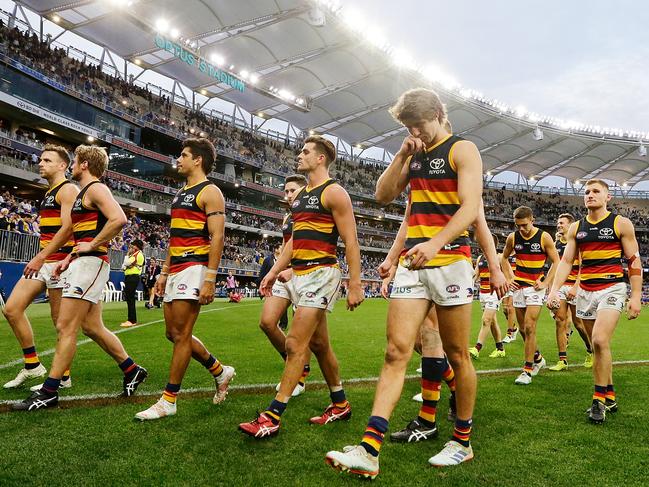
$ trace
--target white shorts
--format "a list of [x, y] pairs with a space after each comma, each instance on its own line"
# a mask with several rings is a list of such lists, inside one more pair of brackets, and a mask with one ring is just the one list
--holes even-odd
[[567, 304], [572, 305], [576, 305], [576, 295], [574, 298], [570, 299], [567, 298], [569, 292], [573, 286], [570, 284], [564, 284], [558, 291], [558, 295], [560, 300], [568, 301], [567, 302]]
[[542, 306], [545, 298], [546, 290], [544, 289], [537, 291], [531, 286], [515, 290], [513, 297], [513, 304], [514, 308], [525, 308], [528, 306]]
[[82, 299], [90, 302], [96, 304], [101, 300], [104, 287], [109, 278], [110, 270], [109, 264], [100, 258], [93, 256], [82, 256], [72, 260], [66, 273], [60, 277], [63, 284], [63, 288], [62, 297], [69, 298]]
[[63, 277], [68, 273], [68, 269], [62, 273], [58, 279], [53, 278], [52, 274], [55, 268], [59, 262], [45, 262], [42, 266], [37, 275], [29, 279], [37, 280], [44, 283], [47, 289], [63, 289], [64, 285], [63, 281]]
[[580, 318], [590, 320], [595, 320], [597, 316], [597, 312], [602, 309], [613, 309], [621, 313], [624, 309], [627, 297], [627, 287], [626, 283], [620, 282], [601, 290], [593, 291], [587, 291], [580, 288], [577, 294], [576, 316]]
[[452, 306], [473, 303], [473, 270], [469, 261], [463, 260], [442, 267], [410, 270], [399, 264], [395, 277], [390, 298], [404, 299], [425, 299], [431, 301], [440, 306]]
[[297, 305], [298, 301], [298, 297], [293, 278], [287, 282], [281, 282], [278, 280], [276, 280], [272, 288], [272, 296], [282, 298], [290, 301], [293, 305]]
[[204, 279], [207, 266], [201, 265], [192, 265], [177, 273], [171, 274], [167, 278], [163, 302], [170, 302], [176, 300], [198, 300], [201, 287]]
[[340, 269], [335, 267], [322, 267], [311, 272], [301, 275], [294, 275], [291, 281], [294, 281], [294, 285], [297, 301], [296, 305], [299, 307], [310, 307], [314, 308], [325, 309], [329, 312], [333, 311], [342, 277]]
[[479, 293], [479, 299], [482, 310], [495, 310], [495, 311], [499, 310], [501, 301], [497, 296], [495, 292], [489, 294], [485, 293]]

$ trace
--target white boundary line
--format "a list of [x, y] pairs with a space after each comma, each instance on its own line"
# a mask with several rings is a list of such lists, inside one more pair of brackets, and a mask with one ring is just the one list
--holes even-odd
[[[115, 335], [141, 329], [147, 326], [164, 322], [164, 318], [154, 321], [148, 322], [132, 327], [120, 329], [113, 331]], [[231, 306], [219, 308], [215, 308], [199, 311], [199, 314], [226, 310], [257, 305], [259, 303], [251, 303], [237, 306]], [[23, 357], [0, 365], [0, 370], [16, 366], [23, 363]], [[54, 348], [37, 353], [39, 357], [46, 356], [54, 354], [55, 350]], [[88, 338], [77, 341], [77, 347], [94, 341]]]
[[[66, 402], [83, 401], [105, 399], [117, 399], [117, 395], [114, 391], [113, 393], [105, 393], [60, 397], [58, 402]], [[242, 391], [264, 389], [275, 391], [276, 383], [261, 383], [259, 384], [249, 384], [233, 385], [229, 387], [228, 391]], [[481, 370], [477, 371], [477, 375], [498, 375], [520, 371], [521, 367], [508, 368]], [[628, 360], [612, 362], [614, 366], [629, 365], [645, 365], [649, 364], [649, 360]], [[343, 381], [343, 383], [352, 384], [366, 382], [377, 382], [379, 377], [368, 377], [366, 378], [354, 378]], [[202, 393], [215, 392], [214, 386], [209, 388], [195, 388], [181, 389], [181, 393]], [[154, 392], [137, 393], [137, 397], [160, 397], [161, 391]], [[21, 402], [21, 400], [0, 400], [0, 406], [13, 404]], [[405, 379], [420, 379], [420, 374], [406, 375]], [[309, 381], [308, 384], [319, 385], [326, 385], [326, 381]], [[569, 368], [583, 368], [583, 365], [570, 365]]]

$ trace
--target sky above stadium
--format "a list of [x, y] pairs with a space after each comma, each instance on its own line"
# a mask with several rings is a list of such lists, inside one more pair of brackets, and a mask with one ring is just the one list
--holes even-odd
[[341, 0], [342, 8], [356, 8], [386, 34], [392, 47], [408, 50], [418, 64], [438, 66], [465, 87], [480, 91], [488, 98], [496, 98], [513, 107], [520, 105], [539, 114], [595, 125], [642, 131], [649, 131], [649, 44], [646, 39], [649, 22], [649, 3], [635, 0], [619, 0], [613, 3], [602, 0], [581, 1], [547, 0], [540, 2], [501, 0], [486, 2], [479, 0], [454, 0], [445, 2], [426, 0], [402, 0], [397, 4], [392, 0]]

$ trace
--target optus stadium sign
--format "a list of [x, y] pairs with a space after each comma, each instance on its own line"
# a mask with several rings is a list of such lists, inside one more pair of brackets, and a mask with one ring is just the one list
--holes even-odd
[[224, 83], [241, 92], [245, 92], [245, 83], [238, 78], [209, 63], [205, 60], [186, 50], [179, 44], [161, 35], [156, 35], [155, 40], [155, 44], [158, 48], [163, 49], [172, 54], [190, 67], [197, 69], [201, 72], [213, 78], [219, 82]]

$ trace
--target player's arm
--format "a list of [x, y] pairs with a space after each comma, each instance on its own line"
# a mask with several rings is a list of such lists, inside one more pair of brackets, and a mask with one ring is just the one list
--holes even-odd
[[639, 252], [639, 248], [635, 234], [634, 226], [628, 218], [619, 216], [616, 222], [621, 241], [623, 252], [628, 264], [628, 274], [631, 287], [631, 293], [627, 308], [627, 314], [629, 319], [635, 319], [639, 315], [641, 308], [642, 284], [642, 265]]
[[475, 263], [474, 269], [473, 280], [474, 282], [478, 280], [479, 274], [479, 264], [482, 258], [482, 256], [478, 256]]
[[219, 188], [214, 185], [208, 185], [200, 194], [197, 203], [203, 209], [207, 216], [207, 228], [210, 239], [210, 245], [207, 268], [203, 282], [199, 292], [199, 304], [208, 304], [213, 301], [215, 292], [217, 271], [221, 259], [224, 242], [225, 214], [225, 200]]
[[547, 232], [542, 234], [541, 244], [543, 249], [552, 263], [544, 282], [539, 282], [534, 288], [538, 290], [547, 288], [552, 285], [560, 260], [559, 254], [556, 249], [555, 242]]
[[64, 184], [57, 194], [58, 201], [61, 207], [61, 226], [47, 246], [38, 253], [25, 267], [23, 274], [27, 277], [35, 276], [39, 271], [47, 257], [55, 253], [69, 241], [72, 236], [72, 230], [71, 209], [79, 191], [76, 185], [72, 184]]
[[513, 282], [515, 277], [512, 269], [508, 259], [512, 254], [514, 247], [514, 233], [510, 233], [507, 238], [501, 256], [501, 260], [500, 264], [506, 278], [509, 282]]
[[456, 168], [458, 180], [458, 197], [461, 205], [442, 230], [429, 240], [413, 247], [407, 254], [412, 259], [410, 269], [419, 269], [435, 256], [442, 247], [452, 241], [468, 228], [478, 216], [482, 192], [482, 161], [477, 147], [469, 141], [459, 141], [453, 147], [453, 158]]
[[500, 300], [505, 295], [508, 289], [507, 280], [502, 270], [493, 238], [487, 224], [484, 209], [484, 205], [482, 199], [480, 199], [478, 216], [474, 224], [476, 240], [481, 248], [488, 265], [490, 274], [490, 288], [495, 292]]
[[379, 275], [383, 280], [390, 272], [391, 268], [397, 265], [400, 254], [405, 245], [407, 234], [408, 219], [410, 214], [410, 201], [408, 201], [405, 213], [396, 237], [385, 259], [378, 268]]
[[77, 245], [76, 252], [86, 252], [95, 250], [104, 243], [108, 242], [116, 236], [117, 236], [127, 222], [127, 219], [121, 207], [113, 197], [109, 189], [104, 184], [95, 184], [86, 192], [86, 196], [90, 204], [100, 210], [107, 220], [103, 228], [93, 240], [89, 242], [82, 242]]
[[424, 150], [424, 144], [422, 140], [413, 136], [409, 136], [404, 139], [401, 147], [390, 164], [379, 178], [376, 185], [375, 198], [380, 204], [387, 205], [396, 199], [406, 187], [408, 183], [409, 165], [410, 159], [415, 154]]
[[548, 296], [547, 304], [550, 309], [555, 309], [559, 307], [558, 291], [565, 282], [572, 268], [572, 264], [575, 258], [577, 252], [576, 239], [576, 233], [578, 222], [574, 222], [570, 226], [565, 238], [567, 242], [561, 259], [556, 267], [556, 270], [549, 295]]
[[360, 250], [357, 237], [357, 229], [351, 200], [347, 192], [340, 186], [336, 184], [326, 188], [322, 196], [322, 202], [331, 212], [337, 229], [345, 245], [345, 255], [348, 267], [349, 277], [349, 291], [347, 297], [347, 308], [352, 311], [364, 301], [364, 295], [361, 284]]

